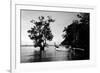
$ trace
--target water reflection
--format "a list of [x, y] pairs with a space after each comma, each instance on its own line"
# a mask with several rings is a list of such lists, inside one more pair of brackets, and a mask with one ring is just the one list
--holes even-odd
[[68, 53], [67, 49], [63, 49], [65, 48], [61, 46], [59, 48], [55, 48], [54, 46], [45, 47], [45, 52], [44, 50], [40, 56], [40, 52], [39, 49], [35, 48], [31, 46], [32, 47], [21, 47], [21, 63], [34, 62], [42, 62], [55, 61], [61, 61], [68, 60]]
[[33, 55], [29, 55], [33, 57], [28, 60], [30, 62], [41, 62], [50, 61], [53, 60], [49, 57], [46, 57], [45, 52], [45, 50], [42, 54], [41, 56], [40, 51], [34, 51]]
[[85, 53], [85, 51], [83, 49], [79, 48], [66, 48], [63, 46], [59, 46], [59, 48], [54, 48], [56, 47], [52, 46], [45, 47], [45, 51], [44, 52], [43, 50], [41, 55], [39, 50], [41, 50], [39, 48], [35, 48], [32, 46], [24, 46], [22, 47], [21, 48], [21, 63], [25, 63], [36, 62], [42, 62], [55, 61], [59, 61], [74, 60], [83, 60], [87, 59]]

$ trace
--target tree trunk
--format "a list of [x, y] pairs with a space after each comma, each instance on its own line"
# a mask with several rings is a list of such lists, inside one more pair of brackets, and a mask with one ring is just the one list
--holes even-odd
[[42, 46], [41, 48], [40, 46], [40, 51], [44, 51], [44, 46]]
[[44, 49], [44, 45], [43, 47], [40, 47], [40, 62], [42, 59]]

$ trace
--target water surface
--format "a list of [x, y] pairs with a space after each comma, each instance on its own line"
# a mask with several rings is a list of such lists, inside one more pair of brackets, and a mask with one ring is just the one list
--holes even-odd
[[39, 62], [52, 61], [63, 61], [68, 60], [68, 49], [64, 48], [66, 47], [61, 46], [58, 48], [54, 48], [56, 47], [52, 46], [45, 47], [45, 51], [43, 53], [42, 51], [41, 58], [40, 57], [39, 47], [37, 48], [36, 48], [32, 46], [21, 46], [21, 63], [25, 63], [34, 62]]

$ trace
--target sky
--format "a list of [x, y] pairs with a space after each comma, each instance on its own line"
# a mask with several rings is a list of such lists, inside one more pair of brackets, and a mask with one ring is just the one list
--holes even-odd
[[60, 44], [63, 40], [62, 34], [63, 35], [64, 34], [63, 29], [64, 31], [64, 27], [66, 27], [71, 24], [73, 20], [75, 20], [79, 19], [77, 16], [78, 13], [79, 15], [79, 12], [66, 12], [56, 11], [58, 12], [54, 11], [42, 11], [28, 10], [21, 10], [21, 45], [32, 45], [33, 43], [33, 41], [28, 37], [29, 33], [27, 33], [28, 29], [29, 31], [32, 26], [32, 23], [30, 22], [32, 19], [38, 21], [38, 17], [40, 16], [44, 16], [46, 18], [48, 16], [52, 17], [52, 19], [55, 19], [55, 22], [51, 23], [50, 27], [51, 29], [51, 31], [54, 37], [53, 37], [52, 41], [48, 42], [50, 41], [47, 41], [48, 44], [54, 44], [54, 42], [58, 44]]

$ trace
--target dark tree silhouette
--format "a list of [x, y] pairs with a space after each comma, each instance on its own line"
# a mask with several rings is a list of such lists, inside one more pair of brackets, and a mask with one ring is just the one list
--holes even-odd
[[84, 48], [84, 58], [89, 59], [90, 52], [89, 54], [89, 52], [90, 48], [89, 50], [90, 46], [89, 48], [90, 44], [89, 45], [90, 41], [90, 38], [89, 40], [90, 35], [89, 31], [90, 32], [89, 26], [90, 22], [89, 23], [90, 19], [89, 16], [91, 15], [88, 13], [79, 13], [81, 14], [77, 15], [80, 19], [80, 24], [79, 28], [80, 26], [79, 31], [79, 46], [82, 48]]
[[75, 20], [71, 23], [73, 24], [71, 24], [67, 27], [64, 28], [63, 32], [65, 32], [64, 36], [63, 34], [64, 42], [63, 40], [61, 44], [64, 45], [70, 45], [74, 47], [75, 47], [78, 39], [78, 33], [79, 35], [78, 30], [79, 26], [78, 28], [79, 25], [77, 24], [79, 24], [78, 20]]
[[[89, 59], [89, 13], [81, 13], [76, 16], [81, 19], [78, 21], [79, 20], [75, 20], [71, 23], [73, 24], [71, 24], [67, 27], [64, 28], [63, 32], [65, 32], [64, 36], [63, 34], [64, 41], [61, 42], [62, 45], [67, 45], [72, 47], [73, 48], [80, 48], [84, 49], [84, 53], [83, 53], [80, 54], [82, 57], [84, 59]], [[82, 54], [83, 54], [83, 56], [81, 55]]]
[[30, 36], [30, 39], [34, 41], [34, 47], [40, 47], [40, 55], [43, 53], [41, 52], [45, 50], [44, 49], [47, 45], [46, 41], [48, 40], [51, 41], [53, 37], [53, 34], [51, 33], [50, 26], [51, 22], [52, 22], [56, 21], [54, 20], [49, 16], [48, 15], [46, 20], [43, 16], [39, 16], [41, 17], [38, 17], [39, 21], [32, 20], [29, 22], [33, 23], [33, 27], [29, 30], [28, 29], [28, 33], [30, 33], [29, 38]]

